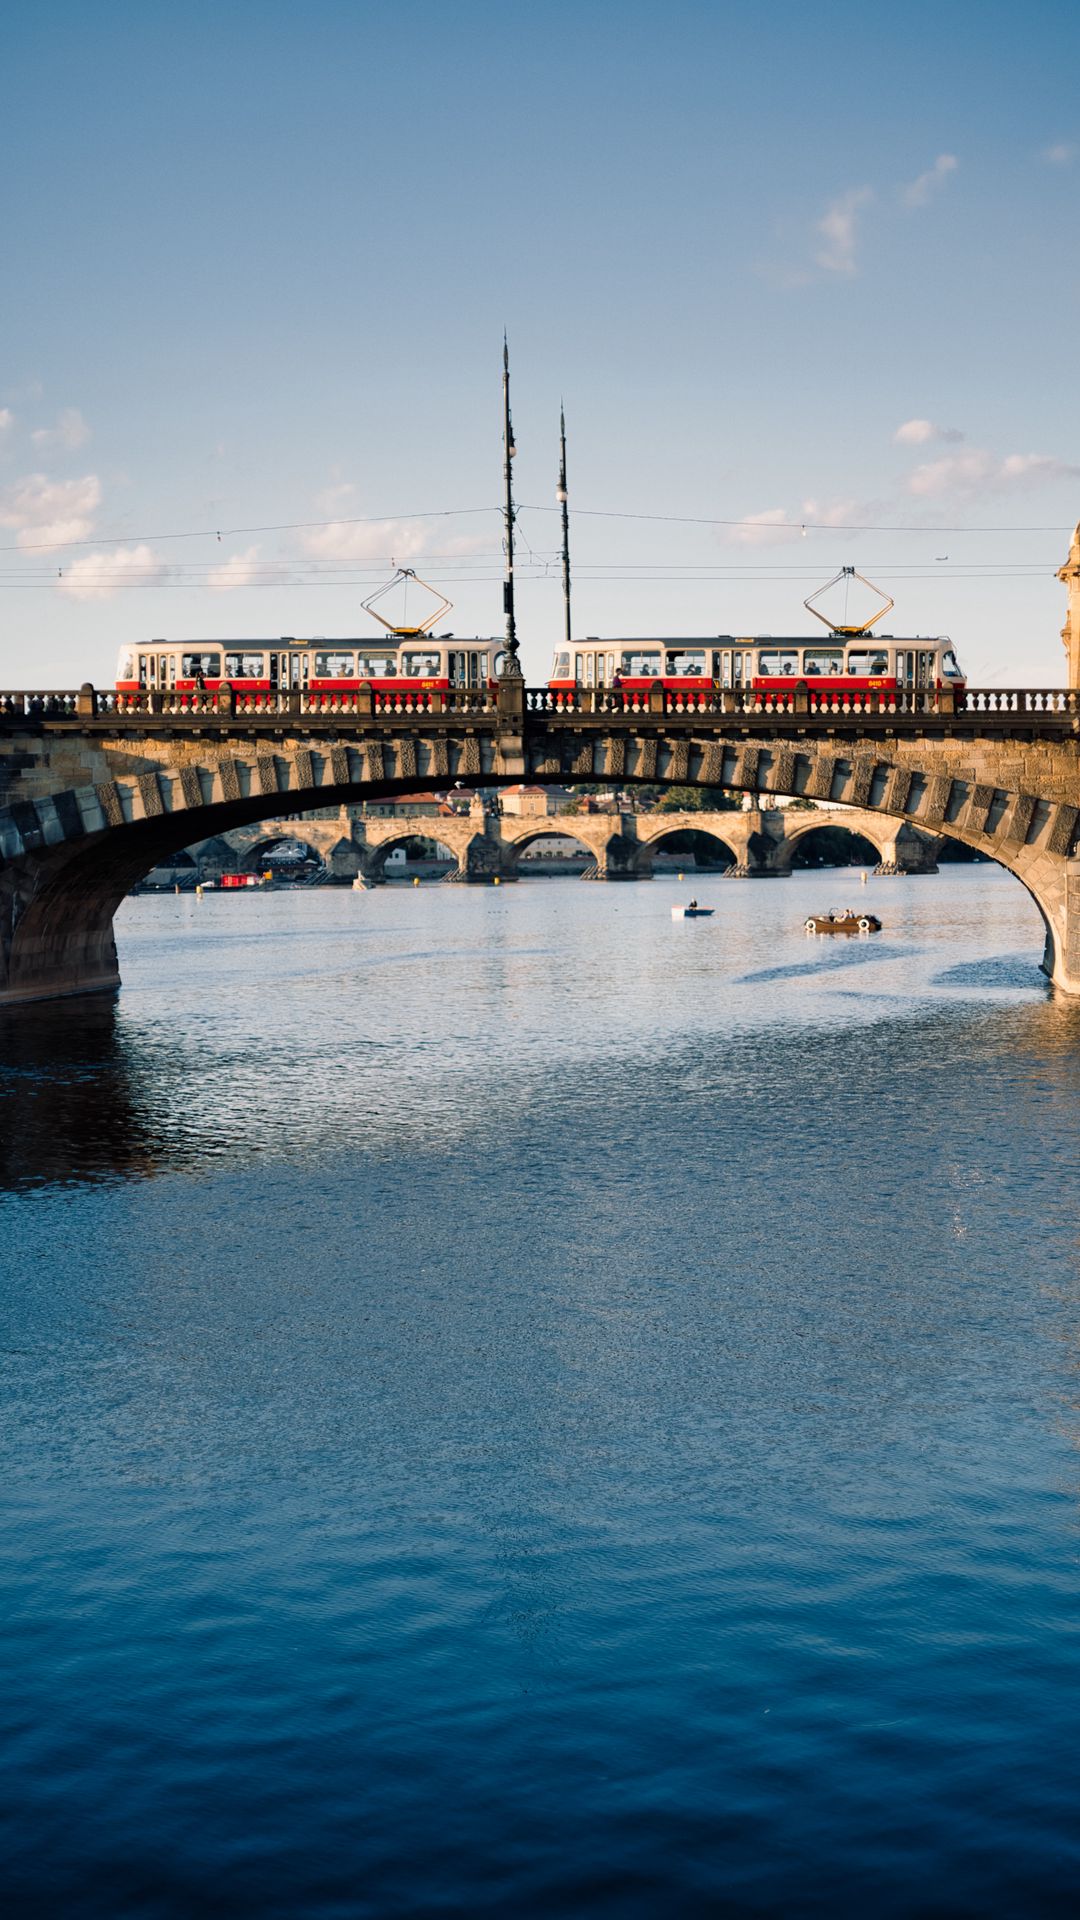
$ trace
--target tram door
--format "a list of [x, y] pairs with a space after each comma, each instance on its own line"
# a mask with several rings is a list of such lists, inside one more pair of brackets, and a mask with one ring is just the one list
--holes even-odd
[[933, 687], [935, 683], [935, 651], [922, 649], [898, 649], [897, 655], [899, 680], [903, 686], [923, 689]]
[[164, 690], [168, 684], [169, 655], [165, 654], [151, 654], [139, 654], [139, 679], [141, 685], [154, 690]]
[[468, 684], [468, 654], [462, 650], [448, 650], [448, 678], [450, 686], [465, 688]]

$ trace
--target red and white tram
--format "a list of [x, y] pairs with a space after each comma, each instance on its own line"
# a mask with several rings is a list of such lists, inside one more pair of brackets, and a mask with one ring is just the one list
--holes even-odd
[[[871, 634], [871, 629], [895, 605], [892, 599], [849, 565], [804, 600], [804, 605], [828, 630], [828, 639], [720, 636], [711, 640], [589, 641], [556, 653], [550, 689], [622, 688], [633, 694], [645, 693], [656, 683], [675, 693], [723, 689], [765, 695], [788, 692], [800, 681], [808, 691], [830, 695], [948, 687], [961, 695], [967, 683], [947, 636], [906, 638]], [[842, 583], [845, 603], [852, 582], [858, 580], [883, 603], [858, 625], [834, 618], [814, 604]]]
[[[228, 688], [239, 694], [254, 695], [295, 691], [328, 696], [369, 686], [373, 693], [404, 693], [486, 689], [499, 667], [498, 642], [481, 639], [456, 641], [452, 635], [432, 636], [429, 629], [451, 610], [451, 602], [405, 567], [362, 605], [386, 630], [386, 638], [373, 644], [359, 639], [296, 639], [152, 641], [143, 648], [122, 648], [117, 664], [117, 692], [125, 693], [151, 692], [182, 695]], [[410, 582], [434, 595], [438, 605], [416, 625], [392, 625], [373, 604], [401, 583], [407, 593]]]
[[128, 693], [147, 691], [186, 693], [230, 687], [237, 693], [283, 692], [293, 689], [330, 694], [370, 686], [374, 692], [487, 688], [499, 643], [482, 639], [390, 640], [373, 645], [360, 639], [284, 639], [153, 641], [140, 648], [121, 648], [117, 669], [117, 691]]
[[839, 693], [951, 686], [958, 694], [965, 688], [965, 677], [948, 638], [896, 638], [892, 636], [846, 640], [835, 634], [827, 645], [796, 638], [722, 636], [711, 640], [689, 639], [587, 640], [556, 652], [549, 686], [552, 690], [613, 689], [645, 694], [656, 683], [673, 692], [728, 689], [765, 694], [788, 691], [800, 680], [811, 691]]

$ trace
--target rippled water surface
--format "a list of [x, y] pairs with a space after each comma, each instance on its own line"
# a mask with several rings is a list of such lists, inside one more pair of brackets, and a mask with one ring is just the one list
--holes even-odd
[[[623, 887], [536, 880], [492, 891], [451, 887], [129, 901], [120, 918], [120, 1002], [30, 1009], [0, 1025], [0, 1244], [2, 1251], [0, 1878], [8, 1912], [86, 1916], [315, 1915], [1066, 1914], [1080, 1898], [1077, 1792], [1080, 1282], [1080, 1010], [1055, 999], [1038, 972], [1039, 916], [1014, 881], [980, 866], [858, 889], [847, 874], [755, 883], [695, 877], [714, 920], [672, 924], [675, 880]], [[882, 914], [883, 934], [842, 944], [804, 936], [804, 914], [851, 898]]]

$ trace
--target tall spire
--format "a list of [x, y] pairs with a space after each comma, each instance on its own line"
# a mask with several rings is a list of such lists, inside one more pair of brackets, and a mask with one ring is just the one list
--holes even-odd
[[572, 644], [571, 615], [569, 535], [565, 416], [564, 407], [560, 402], [560, 466], [556, 498], [561, 507], [562, 541], [562, 576], [564, 611], [564, 629], [566, 648], [570, 649]]
[[513, 495], [511, 462], [516, 452], [511, 421], [508, 346], [506, 334], [504, 330], [503, 375], [504, 448], [505, 505], [504, 510], [504, 548], [505, 554], [504, 609], [506, 620], [506, 646], [510, 661], [509, 672], [517, 674], [519, 644], [517, 639], [514, 594], [514, 539], [515, 509]]
[[1067, 658], [1067, 683], [1070, 688], [1080, 687], [1080, 522], [1074, 531], [1067, 561], [1056, 576], [1067, 588], [1067, 602], [1066, 621], [1061, 635]]

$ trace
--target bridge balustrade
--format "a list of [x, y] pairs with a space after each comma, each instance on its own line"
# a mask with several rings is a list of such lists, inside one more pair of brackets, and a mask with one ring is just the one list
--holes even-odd
[[432, 690], [404, 687], [390, 691], [355, 689], [316, 692], [258, 689], [225, 691], [144, 689], [123, 691], [87, 688], [44, 692], [0, 692], [0, 717], [40, 718], [103, 715], [193, 718], [197, 717], [248, 716], [410, 715], [495, 713], [496, 699], [487, 689]]
[[0, 718], [46, 718], [73, 717], [77, 710], [78, 694], [76, 690], [50, 690], [40, 691], [0, 691]]
[[[1080, 716], [1080, 689], [970, 688], [957, 695], [950, 689], [821, 690], [802, 686], [766, 691], [747, 689], [677, 689], [656, 684], [650, 690], [524, 688], [524, 712], [538, 718], [586, 715], [642, 718], [711, 716], [785, 720], [805, 716], [826, 720], [890, 716], [931, 717], [956, 716], [961, 722], [996, 716]], [[308, 718], [496, 715], [499, 696], [489, 688], [434, 690], [404, 685], [397, 689], [180, 691], [94, 689], [87, 685], [79, 689], [0, 690], [0, 721], [74, 720], [89, 717], [216, 719], [282, 716]]]
[[1080, 689], [967, 689], [958, 695], [950, 688], [905, 688], [857, 691], [798, 687], [764, 691], [748, 689], [677, 689], [658, 685], [649, 690], [597, 689], [527, 689], [526, 711], [537, 716], [591, 713], [606, 715], [713, 715], [790, 717], [805, 714], [822, 717], [899, 715], [1080, 714]]

